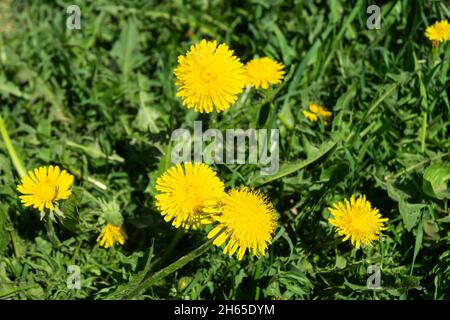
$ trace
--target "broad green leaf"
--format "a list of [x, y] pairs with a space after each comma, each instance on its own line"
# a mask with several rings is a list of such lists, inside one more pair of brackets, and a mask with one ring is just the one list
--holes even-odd
[[335, 24], [340, 20], [341, 16], [342, 9], [342, 5], [340, 1], [338, 0], [330, 0], [329, 3], [331, 14], [330, 14], [332, 18], [332, 23]]
[[5, 79], [0, 79], [0, 93], [7, 95], [11, 95], [10, 94], [20, 98], [20, 97], [24, 98], [28, 100], [29, 98], [29, 96], [28, 95], [23, 93], [14, 83], [6, 81], [3, 80]]
[[258, 172], [254, 176], [249, 179], [251, 184], [256, 186], [265, 184], [272, 181], [280, 179], [286, 176], [304, 168], [311, 164], [316, 162], [325, 156], [338, 144], [334, 141], [329, 141], [322, 144], [315, 153], [305, 160], [291, 163], [286, 163], [281, 165], [277, 173], [273, 175], [262, 175]]
[[134, 292], [138, 291], [139, 286], [144, 280], [151, 267], [151, 262], [154, 256], [153, 252], [154, 250], [154, 242], [152, 242], [149, 251], [146, 263], [143, 270], [132, 276], [128, 282], [124, 284], [119, 285], [114, 292], [113, 292], [106, 297], [107, 300], [111, 299], [115, 300], [123, 298]]
[[156, 123], [156, 120], [160, 117], [160, 113], [155, 109], [147, 106], [141, 106], [136, 117], [135, 124], [136, 128], [142, 131], [146, 131], [148, 130], [153, 133], [157, 133], [160, 131]]
[[359, 290], [357, 291], [362, 290], [360, 291], [370, 290], [367, 287], [367, 286], [358, 285], [351, 283], [346, 279], [344, 281], [344, 285], [348, 287], [353, 290]]
[[278, 115], [278, 117], [283, 124], [289, 129], [293, 129], [295, 124], [295, 120], [291, 110], [291, 106], [288, 104], [284, 104], [282, 108], [282, 109]]
[[154, 108], [147, 105], [155, 98], [147, 92], [145, 86], [145, 81], [144, 77], [140, 74], [138, 74], [139, 95], [139, 99], [140, 107], [134, 123], [135, 127], [139, 130], [144, 131], [149, 131], [153, 133], [160, 133], [156, 120], [161, 117], [161, 113]]
[[400, 190], [395, 188], [392, 184], [388, 183], [382, 183], [383, 187], [384, 186], [388, 193], [388, 196], [392, 199], [398, 202], [407, 197], [407, 196], [404, 192]]
[[7, 229], [7, 219], [8, 221], [7, 214], [7, 210], [8, 206], [5, 204], [1, 204], [0, 207], [0, 255], [1, 257], [4, 253], [8, 244], [9, 240]]
[[401, 199], [398, 204], [399, 210], [406, 228], [409, 231], [417, 225], [421, 212], [421, 210], [427, 205], [423, 204], [412, 204], [403, 199]]
[[424, 232], [428, 238], [434, 241], [440, 240], [439, 239], [440, 237], [439, 232], [439, 228], [436, 222], [435, 222], [431, 219], [426, 219], [428, 220], [424, 220], [423, 228], [424, 226]]
[[323, 170], [320, 176], [320, 180], [323, 181], [330, 181], [334, 183], [336, 183], [343, 180], [348, 173], [349, 172], [349, 168], [347, 164], [345, 163], [338, 163], [340, 164], [335, 164]]
[[344, 269], [347, 265], [347, 259], [346, 261], [345, 257], [338, 255], [337, 257], [336, 255], [336, 260], [335, 267], [338, 269]]
[[138, 49], [138, 39], [139, 33], [134, 19], [130, 19], [122, 30], [119, 40], [115, 44], [112, 51], [112, 55], [116, 57], [119, 65], [122, 71], [124, 79], [128, 77], [130, 72], [136, 64], [138, 58], [135, 51]]
[[399, 212], [402, 217], [405, 227], [409, 231], [416, 226], [419, 220], [421, 214], [421, 210], [427, 205], [423, 204], [413, 204], [408, 202], [408, 194], [403, 191], [399, 189], [394, 187], [391, 183], [387, 183], [379, 181], [380, 185], [386, 190], [390, 198], [398, 202], [398, 206]]
[[279, 43], [283, 58], [283, 62], [287, 65], [291, 65], [292, 59], [295, 55], [295, 50], [289, 46], [288, 42], [283, 33], [276, 24], [271, 24], [271, 28], [275, 35]]
[[450, 214], [445, 217], [437, 220], [438, 221], [442, 223], [450, 223]]
[[64, 218], [61, 219], [61, 221], [62, 225], [70, 231], [74, 233], [78, 231], [79, 217], [79, 215], [78, 210], [76, 205], [77, 201], [77, 192], [74, 191], [72, 195], [68, 199], [63, 202], [60, 209], [64, 214]]
[[303, 147], [306, 153], [307, 157], [308, 158], [312, 156], [318, 152], [318, 148], [317, 147], [312, 145], [306, 137], [305, 135], [302, 135], [302, 141]]
[[426, 168], [423, 175], [423, 183], [422, 188], [425, 194], [431, 197], [436, 198], [441, 200], [450, 198], [450, 192], [448, 186], [448, 182], [450, 179], [450, 163], [439, 163], [437, 164], [433, 164]]
[[422, 247], [423, 235], [423, 222], [422, 219], [417, 229], [416, 236], [413, 259], [411, 267], [410, 275], [412, 275], [415, 263], [416, 258], [421, 247]]
[[61, 100], [61, 89], [55, 85], [53, 87], [51, 84], [47, 83], [40, 77], [36, 75], [35, 78], [35, 89], [37, 94], [44, 97], [46, 101], [52, 104], [54, 108], [54, 115], [55, 119], [64, 122], [70, 122], [70, 120], [65, 113], [63, 109], [63, 104]]
[[125, 160], [120, 156], [116, 154], [111, 155], [107, 155], [102, 151], [101, 147], [97, 141], [94, 143], [86, 145], [79, 144], [75, 142], [68, 140], [66, 140], [66, 144], [70, 147], [75, 148], [81, 150], [87, 154], [89, 156], [95, 159], [107, 159], [111, 161], [124, 162]]

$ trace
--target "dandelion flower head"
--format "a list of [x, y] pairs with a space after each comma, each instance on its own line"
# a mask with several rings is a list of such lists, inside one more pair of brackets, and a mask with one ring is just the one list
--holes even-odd
[[318, 117], [323, 117], [325, 125], [326, 123], [327, 125], [327, 120], [331, 117], [332, 113], [322, 106], [318, 106], [318, 105], [314, 103], [310, 103], [309, 106], [309, 111], [305, 110], [302, 111], [305, 117], [309, 119], [310, 121], [314, 122], [318, 121]]
[[356, 249], [360, 249], [361, 244], [371, 246], [381, 233], [381, 231], [388, 229], [384, 226], [384, 222], [388, 221], [387, 217], [383, 219], [377, 208], [372, 208], [370, 203], [363, 194], [357, 200], [353, 194], [349, 202], [346, 198], [343, 202], [335, 203], [329, 210], [334, 217], [327, 219], [331, 224], [336, 227], [338, 234], [344, 236], [343, 241], [350, 239], [352, 245], [356, 245]]
[[447, 20], [444, 20], [437, 22], [427, 28], [425, 34], [427, 38], [431, 41], [433, 46], [435, 47], [439, 45], [440, 43], [445, 42], [450, 40], [450, 24]]
[[178, 86], [177, 96], [181, 98], [184, 105], [188, 108], [194, 108], [196, 112], [205, 113], [211, 113], [214, 109], [218, 112], [226, 110], [236, 101], [237, 97], [242, 91], [245, 85], [245, 78], [243, 66], [239, 58], [235, 56], [232, 50], [225, 44], [218, 45], [216, 41], [210, 41], [202, 40], [200, 43], [194, 44], [186, 54], [178, 57], [178, 65], [174, 71], [176, 78], [175, 84]]
[[208, 238], [212, 238], [218, 235], [213, 243], [219, 247], [226, 242], [223, 252], [231, 256], [237, 252], [237, 259], [241, 261], [247, 249], [254, 256], [264, 255], [268, 246], [272, 240], [276, 225], [276, 216], [274, 208], [267, 198], [259, 192], [251, 190], [247, 188], [237, 188], [228, 192], [222, 199], [219, 212], [215, 218], [218, 224], [208, 233]]
[[97, 239], [97, 241], [99, 245], [107, 249], [114, 246], [117, 242], [118, 243], [122, 246], [127, 238], [122, 226], [115, 226], [111, 224], [107, 224], [103, 229]]
[[58, 166], [51, 166], [47, 167], [43, 166], [28, 172], [28, 175], [23, 178], [20, 185], [17, 186], [17, 190], [23, 195], [18, 196], [25, 207], [31, 206], [42, 212], [45, 209], [54, 210], [55, 203], [59, 200], [67, 199], [72, 193], [71, 187], [75, 178], [65, 170], [61, 170]]
[[215, 206], [224, 193], [224, 184], [215, 173], [208, 165], [201, 163], [184, 163], [171, 167], [156, 180], [156, 189], [159, 193], [155, 196], [156, 200], [156, 206], [164, 217], [165, 221], [172, 221], [172, 225], [176, 227], [183, 227], [187, 229], [192, 227], [196, 228], [202, 224], [206, 224], [210, 223], [208, 208]]
[[272, 84], [277, 84], [281, 83], [285, 73], [284, 69], [284, 65], [267, 57], [261, 58], [256, 58], [248, 62], [245, 66], [245, 71], [247, 79], [247, 84], [252, 86], [257, 89], [261, 87], [261, 88], [266, 89]]

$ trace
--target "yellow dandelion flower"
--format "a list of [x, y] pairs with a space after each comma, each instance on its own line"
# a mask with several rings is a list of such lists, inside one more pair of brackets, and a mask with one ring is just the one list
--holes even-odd
[[439, 46], [438, 45], [442, 42], [449, 41], [450, 39], [450, 24], [447, 20], [443, 20], [435, 23], [427, 28], [425, 34], [428, 39], [432, 42], [433, 47]]
[[224, 183], [218, 178], [216, 174], [208, 165], [200, 163], [193, 164], [184, 162], [184, 166], [179, 164], [169, 169], [156, 180], [156, 188], [160, 193], [155, 196], [156, 200], [156, 205], [165, 221], [172, 221], [172, 225], [178, 228], [181, 226], [187, 229], [191, 227], [196, 228], [200, 225], [210, 223], [211, 221], [206, 209], [216, 205], [218, 200], [224, 195]]
[[285, 73], [284, 69], [284, 65], [267, 57], [261, 58], [256, 58], [248, 62], [245, 66], [245, 71], [247, 80], [247, 84], [252, 86], [256, 88], [256, 89], [260, 88], [267, 89], [270, 84], [277, 84], [281, 82], [283, 78]]
[[191, 46], [186, 55], [182, 55], [178, 57], [178, 65], [174, 71], [176, 78], [175, 84], [179, 87], [176, 96], [180, 97], [187, 108], [194, 108], [196, 112], [207, 113], [212, 112], [214, 108], [219, 112], [226, 110], [235, 102], [239, 93], [241, 93], [245, 85], [245, 78], [243, 66], [238, 57], [236, 57], [226, 44], [222, 44], [218, 45], [216, 41], [210, 41], [202, 40], [201, 42]]
[[70, 196], [72, 192], [70, 188], [75, 178], [65, 170], [61, 171], [58, 166], [52, 166], [46, 167], [42, 166], [31, 171], [22, 179], [21, 184], [17, 186], [17, 190], [23, 194], [19, 196], [25, 207], [32, 206], [42, 212], [45, 208], [51, 211], [55, 210], [55, 205], [56, 201], [66, 199]]
[[103, 229], [97, 239], [97, 241], [101, 247], [108, 248], [112, 247], [117, 243], [121, 244], [122, 246], [127, 238], [122, 226], [115, 226], [111, 224], [107, 224]]
[[334, 203], [333, 207], [328, 209], [334, 217], [327, 220], [336, 227], [339, 235], [344, 235], [343, 241], [350, 239], [353, 246], [355, 243], [358, 250], [361, 244], [372, 246], [374, 240], [376, 240], [381, 233], [381, 231], [387, 229], [383, 223], [389, 220], [386, 218], [383, 219], [377, 208], [372, 208], [370, 203], [364, 195], [355, 200], [355, 196], [353, 194], [349, 202], [346, 198], [344, 202]]
[[247, 188], [241, 188], [237, 189], [233, 189], [222, 198], [220, 206], [220, 211], [214, 219], [219, 223], [208, 233], [208, 238], [212, 238], [219, 234], [213, 243], [219, 247], [228, 240], [223, 252], [232, 256], [236, 251], [238, 260], [242, 260], [247, 248], [253, 256], [264, 255], [268, 246], [271, 242], [276, 225], [276, 217], [275, 210], [267, 198], [259, 192], [251, 190]]
[[318, 121], [318, 118], [321, 117], [324, 119], [324, 124], [327, 124], [327, 120], [331, 117], [332, 113], [322, 106], [318, 106], [318, 105], [314, 103], [310, 103], [309, 106], [309, 110], [311, 111], [304, 110], [302, 111], [305, 117], [311, 121], [314, 122]]

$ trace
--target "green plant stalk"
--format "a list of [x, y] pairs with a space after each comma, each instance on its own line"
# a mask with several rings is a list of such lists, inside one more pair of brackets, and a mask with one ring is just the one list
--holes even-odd
[[21, 258], [23, 257], [24, 253], [21, 247], [17, 233], [15, 229], [13, 228], [11, 228], [10, 233], [11, 240], [13, 247], [15, 256], [20, 259]]
[[200, 246], [171, 264], [150, 276], [149, 272], [141, 282], [136, 289], [127, 295], [121, 299], [130, 299], [138, 295], [145, 290], [167, 276], [176, 271], [203, 254], [210, 249], [213, 245], [214, 238], [209, 240]]
[[3, 119], [0, 113], [0, 132], [2, 136], [3, 140], [5, 144], [11, 160], [16, 170], [21, 178], [25, 177], [26, 175], [26, 171], [23, 165], [18, 157], [15, 149], [12, 143], [7, 130]]
[[[445, 52], [441, 71], [440, 80], [443, 87], [445, 87], [445, 85], [447, 78], [447, 73], [449, 69], [450, 65], [450, 45], [447, 45], [447, 48]], [[448, 95], [445, 89], [444, 91], [443, 89], [442, 94], [441, 93], [444, 102], [449, 100], [448, 99]], [[448, 104], [448, 102], [447, 101], [447, 106]]]
[[385, 176], [384, 180], [387, 181], [387, 180], [396, 179], [406, 173], [414, 170], [428, 163], [445, 157], [450, 155], [450, 151], [446, 153], [442, 154], [432, 158], [430, 158], [415, 164], [393, 175], [391, 175]]
[[[255, 282], [258, 283], [261, 277], [262, 260], [257, 260], [256, 264], [256, 268], [253, 279]], [[258, 300], [259, 298], [261, 289], [259, 285], [257, 284], [256, 284], [255, 289], [255, 300]]]
[[414, 248], [414, 252], [411, 267], [410, 272], [410, 276], [412, 276], [417, 256], [422, 246], [423, 236], [423, 220], [422, 217], [417, 228], [415, 244]]
[[164, 254], [160, 260], [156, 261], [152, 268], [156, 268], [159, 264], [163, 263], [170, 258], [174, 250], [184, 234], [184, 230], [180, 228], [181, 229], [178, 229], [175, 235], [172, 239]]
[[[99, 189], [106, 191], [108, 188], [104, 183], [98, 180], [93, 178], [90, 176], [86, 176], [85, 179]], [[71, 172], [79, 178], [82, 178], [83, 176], [82, 171], [71, 167], [70, 170]]]
[[52, 244], [57, 248], [61, 247], [61, 243], [58, 238], [55, 231], [53, 224], [50, 218], [48, 217], [45, 224], [47, 235], [49, 238]]
[[82, 151], [88, 155], [94, 158], [103, 158], [107, 159], [111, 161], [116, 161], [122, 163], [125, 161], [123, 158], [117, 155], [107, 155], [103, 152], [101, 150], [97, 150], [97, 149], [93, 150], [83, 145], [74, 142], [70, 140], [66, 140], [66, 145], [73, 148], [78, 149]]
[[427, 111], [423, 111], [422, 114], [422, 124], [420, 130], [420, 136], [421, 152], [423, 153], [425, 152], [426, 144], [427, 125]]

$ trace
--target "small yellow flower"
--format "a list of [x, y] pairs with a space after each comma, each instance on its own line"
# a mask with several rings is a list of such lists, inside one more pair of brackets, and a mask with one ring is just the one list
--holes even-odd
[[265, 255], [269, 243], [270, 245], [276, 226], [276, 217], [275, 210], [267, 198], [259, 192], [251, 190], [247, 188], [240, 188], [238, 189], [233, 189], [223, 197], [218, 209], [218, 213], [215, 219], [218, 223], [208, 234], [208, 238], [212, 238], [219, 234], [213, 243], [219, 247], [228, 240], [223, 252], [231, 256], [237, 251], [237, 260], [242, 260], [247, 248], [253, 256]]
[[174, 71], [178, 88], [176, 96], [180, 97], [187, 108], [194, 108], [196, 112], [204, 113], [208, 113], [212, 112], [214, 108], [219, 112], [226, 110], [235, 102], [239, 93], [241, 93], [245, 85], [245, 78], [243, 66], [238, 57], [236, 57], [226, 44], [217, 45], [217, 41], [210, 41], [202, 40], [201, 42], [192, 46], [185, 56], [182, 55], [178, 57], [178, 65]]
[[267, 89], [270, 84], [277, 84], [281, 82], [283, 78], [285, 73], [284, 69], [284, 65], [267, 57], [261, 58], [256, 58], [250, 61], [245, 65], [245, 69], [247, 80], [247, 84], [252, 86], [256, 88], [256, 89], [260, 88]]
[[443, 20], [435, 23], [427, 28], [425, 34], [428, 39], [432, 42], [433, 47], [439, 46], [438, 45], [442, 42], [449, 41], [450, 39], [450, 25], [448, 21], [447, 20]]
[[72, 192], [70, 188], [75, 178], [65, 170], [61, 171], [58, 166], [52, 166], [46, 167], [42, 166], [31, 171], [22, 179], [21, 184], [17, 186], [17, 190], [23, 194], [19, 196], [25, 207], [32, 206], [42, 212], [45, 208], [51, 211], [55, 210], [55, 205], [56, 201], [68, 198]]
[[309, 110], [311, 111], [304, 110], [302, 111], [305, 117], [309, 119], [310, 121], [314, 122], [318, 121], [318, 118], [321, 117], [324, 119], [324, 124], [327, 124], [327, 120], [331, 117], [332, 113], [322, 106], [318, 106], [318, 105], [314, 103], [310, 103], [309, 106]]
[[355, 196], [353, 194], [349, 202], [346, 198], [344, 202], [335, 203], [332, 208], [328, 208], [328, 209], [334, 217], [327, 220], [336, 227], [339, 235], [344, 235], [343, 241], [350, 239], [353, 246], [355, 243], [358, 250], [361, 244], [372, 246], [374, 240], [376, 240], [381, 233], [381, 231], [387, 229], [383, 223], [389, 220], [386, 218], [383, 219], [377, 208], [372, 208], [370, 203], [364, 195], [355, 200]]
[[122, 226], [115, 226], [111, 224], [107, 224], [103, 229], [97, 239], [97, 242], [99, 242], [99, 245], [105, 248], [109, 248], [114, 246], [117, 242], [118, 243], [122, 246], [127, 238]]
[[224, 183], [218, 178], [216, 174], [208, 165], [200, 163], [193, 164], [189, 163], [184, 163], [184, 165], [179, 164], [169, 169], [156, 180], [156, 190], [160, 192], [155, 196], [156, 200], [156, 205], [165, 221], [173, 220], [172, 225], [177, 228], [181, 226], [187, 229], [191, 227], [196, 228], [202, 224], [207, 224], [211, 222], [207, 208], [215, 206], [224, 193]]

